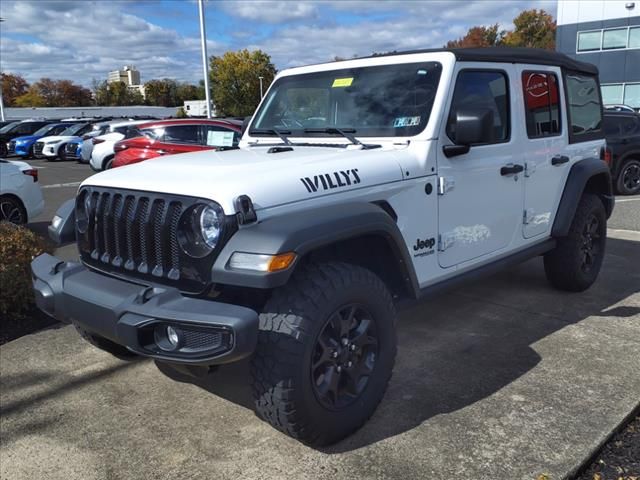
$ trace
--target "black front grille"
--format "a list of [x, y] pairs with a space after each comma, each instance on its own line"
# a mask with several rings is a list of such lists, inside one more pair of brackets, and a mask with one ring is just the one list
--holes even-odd
[[44, 142], [39, 142], [36, 142], [34, 146], [34, 154], [37, 155], [42, 155], [42, 154], [44, 147]]
[[68, 158], [78, 158], [78, 154], [77, 153], [79, 146], [78, 144], [74, 143], [67, 143], [65, 146], [65, 153]]
[[[79, 192], [76, 209], [77, 218], [81, 218], [85, 203], [88, 211], [85, 233], [78, 232], [78, 240], [81, 257], [87, 265], [111, 273], [143, 279], [153, 282], [170, 284], [190, 293], [201, 293], [209, 283], [212, 265], [221, 246], [203, 258], [195, 258], [188, 255], [181, 248], [178, 240], [180, 221], [184, 213], [197, 205], [211, 202], [202, 199], [144, 192], [86, 187]], [[232, 233], [233, 228], [229, 219], [226, 233]]]
[[13, 140], [8, 143], [8, 154], [12, 154], [15, 153], [15, 148], [16, 142]]

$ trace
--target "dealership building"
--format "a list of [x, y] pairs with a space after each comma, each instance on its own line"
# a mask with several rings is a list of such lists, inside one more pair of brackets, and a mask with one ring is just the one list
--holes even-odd
[[595, 64], [599, 70], [604, 104], [625, 104], [640, 110], [640, 1], [608, 0], [559, 0], [557, 14], [556, 50], [579, 60]]

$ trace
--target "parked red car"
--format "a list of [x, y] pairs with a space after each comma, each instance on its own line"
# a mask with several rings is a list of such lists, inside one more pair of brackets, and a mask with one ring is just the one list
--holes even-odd
[[240, 139], [242, 122], [234, 120], [192, 119], [174, 119], [170, 120], [160, 120], [138, 125], [137, 128], [142, 135], [122, 140], [114, 145], [115, 156], [111, 168], [132, 164], [160, 156], [211, 149], [216, 150], [236, 147]]

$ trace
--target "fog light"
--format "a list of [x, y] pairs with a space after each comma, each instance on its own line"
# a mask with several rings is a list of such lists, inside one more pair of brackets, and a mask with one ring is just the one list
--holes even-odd
[[178, 333], [175, 328], [171, 326], [167, 326], [166, 331], [166, 336], [169, 343], [174, 349], [178, 347], [180, 339], [180, 337]]

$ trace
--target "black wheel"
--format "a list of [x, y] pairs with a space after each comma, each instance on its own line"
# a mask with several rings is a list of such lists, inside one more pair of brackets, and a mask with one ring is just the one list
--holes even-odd
[[109, 157], [104, 161], [103, 166], [103, 170], [107, 170], [112, 168], [112, 166], [114, 158], [113, 157]]
[[640, 193], [640, 160], [634, 159], [628, 159], [622, 166], [618, 175], [616, 183], [616, 188], [619, 194], [626, 195], [631, 195]]
[[25, 158], [30, 159], [34, 158], [34, 147], [35, 146], [31, 145], [28, 150], [27, 154]]
[[119, 359], [124, 360], [130, 360], [138, 358], [138, 355], [128, 350], [124, 347], [98, 335], [89, 332], [76, 324], [73, 324], [76, 330], [82, 338], [95, 347], [107, 352]]
[[600, 270], [604, 256], [606, 241], [606, 216], [604, 207], [600, 199], [595, 195], [585, 194], [580, 201], [567, 237], [559, 238], [556, 248], [544, 256], [544, 265], [547, 278], [554, 287], [563, 290], [577, 292], [584, 291], [594, 283]]
[[0, 157], [4, 158], [5, 157], [7, 156], [8, 152], [6, 145], [5, 146], [4, 142], [0, 141]]
[[67, 160], [66, 153], [65, 145], [63, 143], [58, 149], [57, 155], [58, 159], [62, 161], [66, 161]]
[[28, 219], [26, 209], [20, 200], [11, 196], [0, 196], [0, 221], [7, 221], [16, 224], [22, 225], [26, 224]]
[[383, 396], [392, 373], [396, 351], [395, 312], [391, 295], [382, 281], [367, 269], [343, 263], [310, 264], [295, 273], [289, 284], [275, 291], [260, 315], [260, 328], [257, 348], [251, 366], [252, 386], [257, 414], [277, 429], [309, 445], [326, 445], [340, 440], [360, 427], [372, 415]]

